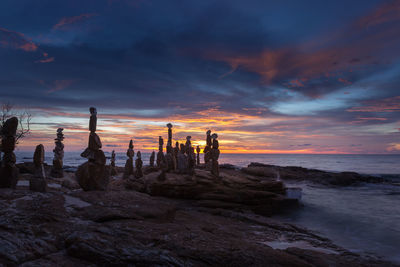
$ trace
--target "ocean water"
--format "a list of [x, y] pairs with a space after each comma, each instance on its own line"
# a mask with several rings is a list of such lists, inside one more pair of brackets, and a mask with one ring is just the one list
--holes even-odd
[[[385, 184], [365, 184], [360, 186], [332, 188], [310, 184], [305, 182], [297, 183], [288, 182], [286, 186], [301, 187], [303, 192], [302, 199], [303, 207], [290, 213], [278, 216], [282, 220], [301, 225], [317, 232], [327, 237], [339, 245], [353, 252], [379, 256], [387, 260], [400, 264], [400, 186]], [[221, 154], [220, 163], [228, 163], [242, 167], [246, 166], [252, 162], [257, 162], [282, 166], [297, 166], [332, 171], [353, 171], [365, 174], [384, 175], [391, 178], [396, 182], [400, 182], [400, 155], [309, 155], [267, 154]], [[64, 165], [77, 166], [87, 160], [80, 157], [78, 152], [65, 152]], [[32, 153], [16, 151], [18, 162], [32, 161]], [[116, 162], [117, 166], [124, 166], [126, 158], [125, 153], [117, 153]], [[150, 153], [142, 153], [144, 164], [148, 164]], [[53, 155], [47, 152], [45, 161], [51, 165]], [[107, 152], [105, 156], [109, 157], [111, 153]]]
[[[384, 155], [331, 155], [325, 154], [323, 155], [301, 154], [221, 154], [219, 164], [228, 163], [238, 166], [244, 167], [253, 162], [258, 162], [268, 164], [283, 166], [299, 166], [307, 168], [311, 168], [330, 171], [353, 171], [365, 174], [372, 174], [379, 175], [383, 174], [390, 175], [400, 175], [400, 154]], [[64, 164], [70, 166], [78, 166], [87, 160], [79, 156], [81, 152], [65, 152]], [[16, 151], [17, 162], [32, 161], [33, 152]], [[116, 153], [116, 165], [123, 167], [126, 160], [126, 153]], [[46, 153], [45, 161], [49, 164], [52, 164], [53, 153]], [[142, 158], [145, 164], [149, 163], [150, 153], [142, 153]], [[107, 159], [111, 156], [111, 152], [105, 152]], [[203, 162], [203, 154], [200, 154], [201, 160]]]

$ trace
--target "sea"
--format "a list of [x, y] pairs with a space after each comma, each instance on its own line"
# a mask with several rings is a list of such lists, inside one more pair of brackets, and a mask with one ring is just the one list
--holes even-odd
[[[350, 171], [389, 178], [393, 183], [383, 184], [365, 184], [348, 187], [327, 187], [305, 182], [285, 182], [288, 187], [302, 188], [302, 208], [276, 217], [281, 220], [303, 226], [330, 239], [336, 244], [356, 253], [377, 257], [400, 264], [400, 155], [347, 155], [340, 154], [336, 155], [306, 154], [220, 154], [220, 164], [228, 163], [240, 167], [244, 167], [253, 162], [283, 166], [296, 166], [336, 172]], [[86, 161], [78, 152], [65, 152], [64, 164], [75, 167]], [[32, 161], [32, 152], [16, 151], [17, 162]], [[126, 159], [125, 153], [116, 153], [116, 166], [124, 166]], [[150, 153], [142, 153], [143, 164], [148, 164]], [[52, 161], [52, 155], [48, 152], [45, 159], [49, 165]], [[107, 159], [111, 154], [105, 151]]]

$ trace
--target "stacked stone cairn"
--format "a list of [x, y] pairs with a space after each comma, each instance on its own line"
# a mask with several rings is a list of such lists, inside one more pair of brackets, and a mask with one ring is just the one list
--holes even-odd
[[1, 132], [2, 138], [2, 151], [4, 154], [1, 162], [0, 171], [0, 188], [11, 188], [15, 189], [18, 181], [19, 171], [15, 165], [16, 159], [14, 152], [16, 140], [16, 133], [18, 125], [18, 120], [15, 116], [5, 121]]
[[141, 158], [141, 153], [139, 150], [137, 153], [137, 158], [135, 162], [135, 176], [136, 178], [140, 178], [143, 177], [142, 166], [143, 168], [143, 162]]
[[196, 150], [197, 153], [196, 162], [199, 167], [200, 164], [200, 150], [201, 152], [200, 147], [201, 146], [197, 145]]
[[44, 163], [44, 159], [45, 155], [44, 146], [41, 144], [36, 147], [33, 158], [35, 169], [33, 177], [31, 177], [29, 187], [31, 191], [42, 192], [46, 192], [47, 188], [46, 175], [43, 163]]
[[118, 172], [115, 164], [116, 156], [114, 149], [111, 154], [111, 158], [110, 167], [111, 175], [114, 176], [118, 175]]
[[50, 175], [55, 178], [60, 178], [64, 177], [63, 168], [64, 147], [64, 145], [62, 142], [64, 139], [63, 128], [58, 128], [57, 131], [57, 138], [53, 139], [55, 140], [55, 147], [53, 150], [54, 153], [53, 164]]
[[212, 168], [211, 172], [214, 176], [219, 177], [219, 163], [218, 161], [220, 153], [218, 139], [217, 141], [218, 136], [215, 132], [211, 137], [212, 137], [212, 145], [211, 154]]
[[132, 139], [131, 138], [129, 145], [129, 147], [127, 151], [127, 155], [128, 159], [126, 161], [123, 178], [126, 179], [130, 177], [132, 175], [134, 175], [134, 167], [133, 162], [134, 152], [133, 148], [134, 148]]
[[150, 166], [150, 167], [154, 167], [155, 156], [155, 152], [154, 150], [151, 154], [149, 162]]
[[90, 132], [88, 146], [85, 151], [81, 153], [81, 156], [88, 159], [89, 161], [79, 166], [76, 175], [79, 184], [85, 191], [96, 190], [106, 190], [109, 183], [109, 173], [106, 168], [106, 158], [103, 151], [101, 149], [102, 145], [101, 141], [99, 137], [96, 133], [97, 123], [97, 113], [96, 108], [92, 107], [91, 106], [90, 111], [91, 116], [90, 117], [89, 128]]
[[204, 155], [204, 158], [205, 166], [207, 170], [211, 170], [212, 169], [211, 162], [211, 148], [212, 144], [211, 137], [211, 130], [208, 130], [206, 133], [206, 145], [203, 151]]

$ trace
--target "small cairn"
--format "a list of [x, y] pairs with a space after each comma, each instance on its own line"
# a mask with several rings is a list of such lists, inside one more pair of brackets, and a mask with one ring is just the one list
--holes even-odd
[[219, 177], [219, 163], [218, 161], [220, 153], [218, 139], [217, 141], [218, 136], [215, 132], [211, 137], [212, 137], [212, 147], [211, 152], [212, 168], [211, 172], [214, 176]]
[[118, 172], [115, 164], [116, 156], [114, 149], [111, 154], [111, 160], [110, 164], [111, 168], [111, 175], [114, 176], [118, 175]]
[[135, 162], [135, 178], [139, 178], [143, 177], [143, 173], [142, 169], [143, 165], [143, 162], [141, 158], [141, 153], [139, 150], [137, 153], [137, 158]]
[[76, 175], [78, 182], [82, 188], [86, 191], [95, 190], [106, 190], [109, 183], [109, 173], [106, 169], [106, 158], [103, 151], [101, 149], [102, 145], [101, 141], [99, 137], [96, 133], [97, 123], [97, 113], [96, 108], [92, 107], [91, 106], [90, 111], [91, 116], [90, 117], [89, 128], [90, 132], [88, 146], [85, 151], [81, 153], [81, 156], [88, 159], [89, 161], [79, 166]]
[[19, 171], [15, 165], [16, 159], [14, 152], [16, 140], [16, 132], [18, 125], [18, 120], [16, 117], [12, 117], [5, 122], [2, 128], [1, 134], [2, 138], [1, 143], [2, 141], [2, 151], [4, 154], [1, 162], [0, 171], [0, 188], [11, 188], [15, 189], [18, 181]]
[[132, 139], [131, 138], [129, 145], [129, 147], [127, 151], [127, 155], [128, 159], [126, 161], [123, 178], [126, 179], [130, 177], [130, 175], [134, 175], [134, 167], [133, 162], [134, 152], [133, 148], [134, 148]]
[[54, 153], [53, 164], [50, 175], [55, 178], [60, 178], [64, 177], [63, 168], [64, 147], [64, 145], [62, 142], [64, 139], [63, 128], [58, 128], [57, 131], [57, 138], [55, 138], [55, 147], [53, 151]]
[[149, 163], [150, 165], [150, 167], [154, 167], [155, 156], [155, 152], [154, 150], [151, 154]]
[[211, 137], [211, 130], [208, 130], [206, 133], [206, 145], [203, 151], [204, 155], [204, 158], [205, 166], [207, 170], [211, 170], [212, 166], [211, 165], [211, 148], [212, 144]]
[[30, 183], [29, 187], [31, 191], [42, 192], [46, 192], [47, 190], [46, 173], [43, 164], [45, 155], [44, 146], [41, 144], [37, 146], [36, 147], [33, 158], [35, 169], [34, 176], [30, 179]]
[[197, 145], [196, 150], [197, 153], [196, 162], [199, 167], [200, 164], [200, 150], [201, 152], [200, 147], [201, 146]]

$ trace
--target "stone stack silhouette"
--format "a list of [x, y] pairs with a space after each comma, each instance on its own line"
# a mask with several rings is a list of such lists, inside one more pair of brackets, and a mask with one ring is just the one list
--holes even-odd
[[5, 121], [1, 132], [2, 138], [2, 152], [4, 153], [0, 168], [0, 188], [15, 188], [17, 184], [18, 180], [19, 172], [18, 168], [15, 166], [16, 158], [14, 152], [16, 140], [16, 133], [18, 125], [18, 120], [15, 116]]
[[60, 178], [64, 177], [63, 168], [64, 149], [64, 145], [62, 142], [64, 139], [63, 128], [58, 128], [57, 131], [57, 137], [55, 140], [55, 147], [53, 151], [54, 153], [53, 165], [51, 171], [50, 175], [56, 178]]
[[99, 137], [96, 133], [97, 123], [97, 113], [96, 108], [92, 107], [91, 106], [90, 111], [91, 117], [90, 115], [89, 129], [90, 131], [88, 148], [86, 148], [84, 152], [81, 153], [81, 156], [88, 159], [89, 161], [79, 166], [76, 175], [79, 184], [85, 191], [94, 190], [106, 190], [109, 183], [109, 173], [106, 168], [106, 158], [103, 151], [101, 149], [102, 145], [101, 141]]
[[45, 153], [44, 148], [45, 147], [41, 144], [36, 147], [33, 158], [35, 169], [34, 174], [31, 178], [29, 187], [31, 191], [42, 192], [46, 192], [47, 190], [47, 186], [46, 175], [43, 163], [44, 163]]

